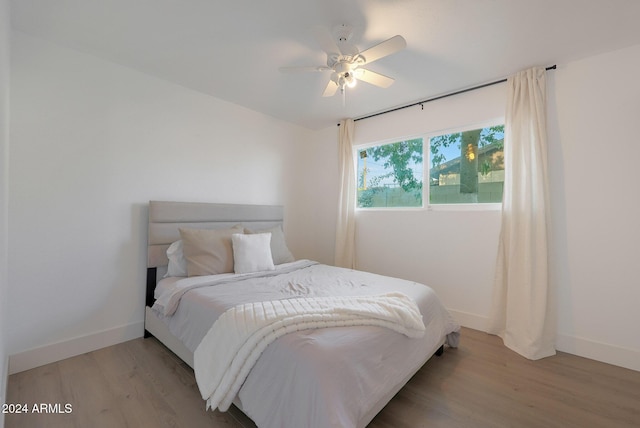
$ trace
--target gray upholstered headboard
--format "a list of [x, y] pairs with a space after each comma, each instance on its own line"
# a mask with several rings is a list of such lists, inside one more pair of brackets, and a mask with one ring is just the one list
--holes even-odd
[[148, 254], [147, 267], [155, 267], [166, 266], [168, 262], [166, 251], [171, 243], [180, 239], [179, 228], [215, 229], [220, 228], [226, 228], [241, 224], [251, 229], [263, 229], [283, 223], [283, 207], [271, 205], [254, 205], [182, 202], [150, 201], [149, 206], [148, 241]]
[[239, 224], [251, 229], [257, 230], [269, 228], [283, 223], [283, 207], [274, 205], [257, 205], [156, 201], [149, 201], [147, 276], [147, 306], [153, 303], [153, 291], [156, 281], [156, 268], [166, 266], [168, 262], [166, 251], [170, 244], [180, 239], [179, 228], [213, 229], [230, 227]]

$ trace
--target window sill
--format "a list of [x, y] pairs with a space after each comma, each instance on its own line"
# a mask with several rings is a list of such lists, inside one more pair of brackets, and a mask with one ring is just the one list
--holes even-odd
[[502, 203], [476, 203], [472, 204], [436, 204], [428, 205], [425, 209], [432, 211], [501, 211], [502, 207]]
[[423, 207], [370, 207], [364, 208], [356, 207], [354, 211], [361, 212], [386, 212], [409, 211], [413, 212], [418, 211], [501, 211], [502, 207], [502, 203], [477, 203], [475, 204], [436, 204]]

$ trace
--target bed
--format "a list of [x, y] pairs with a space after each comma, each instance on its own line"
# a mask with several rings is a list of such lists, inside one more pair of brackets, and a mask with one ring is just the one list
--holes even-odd
[[[429, 287], [409, 281], [320, 264], [310, 260], [294, 260], [286, 245], [283, 232], [283, 207], [277, 206], [150, 201], [149, 206], [147, 280], [145, 336], [154, 336], [194, 369], [204, 399], [215, 408], [226, 410], [232, 402], [261, 428], [312, 427], [365, 427], [373, 418], [431, 356], [441, 354], [445, 345], [457, 347], [460, 329]], [[195, 232], [207, 237], [232, 234], [232, 252], [235, 256], [232, 272], [200, 272], [195, 266], [192, 240]], [[259, 323], [261, 337], [251, 330], [244, 339], [233, 328], [239, 317], [246, 324], [247, 314], [257, 314], [263, 324], [266, 312], [281, 317], [267, 326]], [[212, 376], [219, 381], [216, 393], [204, 393]], [[291, 314], [292, 307], [315, 312]], [[229, 368], [212, 374], [216, 367], [228, 363]], [[184, 254], [175, 254], [179, 244], [184, 246]], [[188, 270], [181, 257], [189, 259]], [[269, 248], [268, 257], [263, 253], [266, 244]], [[237, 365], [238, 354], [244, 356]]]

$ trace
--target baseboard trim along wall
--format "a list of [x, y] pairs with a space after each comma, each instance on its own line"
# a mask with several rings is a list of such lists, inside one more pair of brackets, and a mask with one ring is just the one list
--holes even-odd
[[140, 322], [134, 323], [63, 341], [24, 351], [9, 357], [9, 375], [82, 354], [113, 345], [137, 338], [142, 336], [144, 331], [144, 322]]
[[[8, 357], [3, 360], [5, 361], [0, 361], [1, 366], [0, 371], [1, 369], [0, 386], [0, 404], [6, 403], [7, 391], [8, 385], [9, 363], [9, 359]], [[0, 428], [4, 428], [4, 413], [0, 413]]]
[[[613, 365], [637, 371], [640, 371], [640, 352], [632, 349], [623, 348], [608, 344], [597, 342], [582, 338], [569, 336], [569, 335], [558, 334], [556, 340], [556, 349], [559, 351]], [[458, 323], [462, 326], [476, 330], [483, 331], [487, 331], [488, 318], [479, 315], [448, 309], [451, 314]]]
[[488, 318], [474, 314], [469, 313], [450, 309], [448, 309], [449, 312], [453, 317], [456, 322], [462, 326], [476, 330], [481, 331], [487, 331]]
[[558, 334], [556, 341], [556, 349], [560, 351], [605, 363], [637, 371], [640, 371], [640, 352], [635, 350], [619, 347], [613, 345], [592, 341], [587, 339], [560, 334]]

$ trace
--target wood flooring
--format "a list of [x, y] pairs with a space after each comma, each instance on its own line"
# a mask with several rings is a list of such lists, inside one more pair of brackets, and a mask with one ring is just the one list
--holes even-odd
[[[446, 348], [443, 357], [433, 357], [372, 421], [369, 428], [466, 427], [474, 428], [495, 427], [578, 427], [583, 428], [640, 427], [640, 372], [625, 369], [562, 353], [539, 361], [526, 360], [503, 346], [500, 339], [475, 330], [463, 329], [459, 349]], [[102, 427], [106, 428], [135, 427], [241, 428], [253, 426], [237, 409], [225, 413], [205, 411], [204, 401], [200, 398], [192, 370], [153, 338], [141, 338], [9, 376], [7, 404], [27, 404], [27, 414], [5, 414], [5, 428], [40, 427]], [[41, 403], [48, 405], [45, 413], [33, 413], [33, 406]]]

